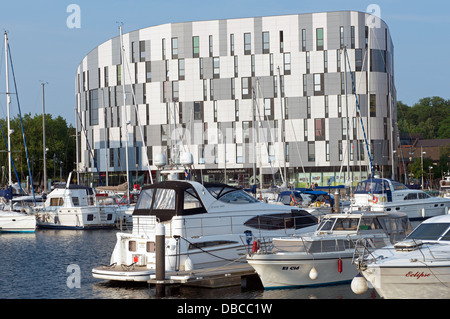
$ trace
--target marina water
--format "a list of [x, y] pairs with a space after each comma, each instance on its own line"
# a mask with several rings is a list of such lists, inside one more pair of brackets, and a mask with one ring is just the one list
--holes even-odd
[[[101, 265], [108, 265], [116, 240], [116, 230], [97, 230], [85, 231], [63, 230], [38, 230], [34, 233], [6, 233], [0, 234], [0, 299], [157, 299], [156, 292], [145, 283], [119, 283], [92, 278], [91, 269]], [[349, 284], [342, 285], [307, 288], [275, 290], [243, 290], [240, 286], [213, 289], [207, 288], [182, 287], [172, 291], [163, 298], [217, 299], [366, 299], [379, 299], [374, 289], [369, 289], [364, 295], [357, 295], [352, 292]]]

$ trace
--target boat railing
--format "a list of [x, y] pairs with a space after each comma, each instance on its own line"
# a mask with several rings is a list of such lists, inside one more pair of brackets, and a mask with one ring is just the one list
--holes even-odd
[[[166, 236], [180, 235], [186, 237], [204, 236], [209, 235], [243, 234], [250, 229], [254, 236], [262, 236], [262, 233], [270, 232], [277, 236], [290, 235], [295, 235], [297, 231], [305, 226], [313, 226], [310, 215], [290, 217], [289, 216], [279, 217], [271, 215], [241, 215], [237, 216], [218, 216], [188, 217], [174, 216], [171, 221], [164, 222]], [[133, 233], [140, 234], [150, 234], [154, 232], [155, 226], [158, 220], [155, 216], [133, 216]]]

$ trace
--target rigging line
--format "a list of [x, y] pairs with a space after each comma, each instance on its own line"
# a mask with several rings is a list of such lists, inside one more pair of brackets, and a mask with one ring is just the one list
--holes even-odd
[[82, 130], [84, 134], [86, 139], [86, 143], [88, 147], [89, 153], [91, 156], [94, 162], [94, 167], [96, 168], [101, 186], [103, 186], [103, 185], [101, 177], [97, 164], [96, 160], [89, 142], [88, 137], [84, 128], [80, 114], [77, 111], [76, 113], [79, 119], [81, 127], [81, 131]]
[[[9, 59], [11, 63], [11, 69], [13, 77], [17, 101], [19, 109], [19, 114], [21, 114], [20, 109], [20, 105], [17, 92], [17, 88], [14, 71], [11, 54], [10, 48], [8, 43], [8, 45]], [[30, 175], [30, 168], [29, 164], [27, 146], [25, 142], [25, 137], [23, 132], [23, 128], [22, 119], [20, 115], [20, 119], [22, 126], [22, 134], [25, 145], [26, 156], [29, 172]], [[20, 181], [20, 179], [13, 160], [11, 155], [11, 162], [14, 169], [15, 174], [18, 181], [19, 187], [21, 191], [22, 192], [23, 192]], [[32, 187], [33, 193], [33, 198], [35, 202], [34, 194], [34, 190]], [[7, 146], [8, 146], [8, 144], [5, 139], [5, 141]], [[2, 132], [3, 134], [3, 129]], [[32, 177], [31, 180], [32, 182]]]
[[[133, 87], [133, 85], [131, 85], [131, 91], [133, 99], [133, 106], [135, 110], [137, 125], [138, 125], [142, 141], [144, 152], [144, 158], [145, 156], [147, 162], [147, 166], [149, 173], [151, 184], [153, 184], [153, 180], [147, 151], [147, 147], [145, 144], [144, 136], [142, 127], [139, 118], [138, 113], [139, 115], [138, 109], [136, 103], [136, 98], [135, 93]], [[132, 83], [131, 76], [131, 74], [128, 63], [125, 63], [126, 68], [128, 72], [128, 76], [130, 81], [130, 83]], [[123, 60], [126, 61], [126, 53], [124, 48], [122, 48]], [[125, 93], [125, 82], [123, 86], [124, 88], [124, 95]]]
[[[348, 62], [349, 69], [351, 78], [352, 86], [353, 91], [355, 96], [358, 113], [360, 110], [359, 101], [355, 90], [355, 86], [353, 74], [351, 70], [350, 60], [349, 59], [346, 47], [344, 47], [344, 54]], [[368, 144], [366, 134], [361, 116], [360, 118], [361, 124], [366, 145], [366, 149], [370, 163], [370, 167], [372, 176], [373, 178], [374, 174], [372, 160], [371, 155]]]
[[[270, 158], [269, 147], [267, 139], [261, 118], [260, 107], [259, 103], [256, 98], [256, 93], [254, 88], [253, 87], [253, 91], [255, 94], [255, 104], [258, 114], [258, 124], [259, 124], [256, 129], [259, 131], [263, 131], [262, 132], [266, 146], [266, 150], [268, 155], [268, 161], [270, 165], [272, 177], [274, 185], [275, 185], [275, 179], [272, 162]], [[267, 125], [268, 123], [269, 132], [271, 131], [270, 128], [270, 124], [266, 117]], [[284, 174], [281, 174], [283, 181], [284, 183], [283, 175]], [[259, 81], [257, 81], [259, 88]], [[272, 137], [271, 135], [271, 139], [273, 139]], [[262, 183], [262, 181], [259, 182]]]
[[[218, 256], [210, 252], [203, 249], [196, 244], [191, 242], [185, 238], [183, 237], [179, 237], [181, 238], [187, 242], [189, 244], [205, 253], [210, 255], [216, 258], [223, 260], [232, 262], [237, 261], [234, 259], [229, 259]], [[241, 262], [244, 263], [248, 263], [245, 261]], [[241, 257], [237, 258], [240, 259]]]

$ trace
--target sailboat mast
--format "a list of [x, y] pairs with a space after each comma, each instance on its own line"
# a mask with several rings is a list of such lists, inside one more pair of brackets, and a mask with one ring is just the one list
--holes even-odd
[[47, 191], [47, 179], [46, 160], [46, 145], [45, 126], [45, 100], [44, 89], [45, 83], [41, 83], [42, 87], [42, 108], [43, 110], [42, 115], [43, 135], [43, 169], [44, 189], [44, 193], [48, 192]]
[[5, 48], [5, 57], [6, 87], [7, 109], [7, 128], [8, 132], [7, 137], [8, 143], [7, 147], [8, 155], [8, 165], [9, 169], [8, 174], [9, 177], [8, 182], [10, 186], [12, 185], [11, 164], [12, 159], [11, 150], [10, 133], [11, 135], [10, 122], [10, 104], [11, 102], [9, 88], [9, 80], [8, 59], [8, 39], [6, 30], [4, 34]]
[[[123, 40], [122, 27], [120, 24], [119, 28], [120, 34], [121, 57], [121, 79], [123, 90], [123, 115], [125, 122], [125, 143], [126, 165], [126, 179], [129, 184], [129, 178], [128, 147], [128, 123], [126, 113], [126, 105], [125, 107], [126, 99], [124, 69], [123, 67], [124, 63], [124, 51]], [[130, 204], [129, 199], [129, 192], [130, 186], [128, 183], [127, 192], [127, 200], [128, 204]]]

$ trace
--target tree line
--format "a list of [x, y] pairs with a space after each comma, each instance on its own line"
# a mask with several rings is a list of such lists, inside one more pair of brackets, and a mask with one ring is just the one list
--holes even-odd
[[[22, 118], [18, 115], [10, 119], [10, 127], [13, 132], [10, 137], [11, 141], [12, 167], [12, 178], [13, 182], [17, 182], [17, 176], [21, 182], [26, 182], [27, 176], [32, 175], [34, 187], [43, 186], [43, 162], [44, 157], [43, 142], [43, 129], [42, 114], [33, 116], [29, 113], [22, 116]], [[68, 124], [66, 120], [60, 116], [55, 118], [50, 114], [45, 114], [46, 152], [46, 165], [47, 177], [53, 181], [66, 180], [68, 173], [75, 168], [75, 153], [76, 149], [75, 130], [73, 126]], [[1, 185], [8, 185], [7, 129], [7, 123], [6, 119], [0, 119], [1, 138], [0, 145]], [[26, 141], [29, 163], [28, 169], [27, 158], [25, 148]]]
[[[397, 104], [397, 124], [401, 135], [406, 136], [413, 134], [418, 134], [422, 135], [424, 139], [446, 139], [450, 138], [450, 99], [445, 99], [435, 96], [433, 97], [426, 97], [421, 99], [411, 107], [399, 101]], [[414, 161], [408, 165], [407, 170], [410, 175], [417, 179], [421, 178], [423, 173], [426, 180], [437, 182], [450, 168], [449, 164], [450, 158], [450, 145], [440, 148], [440, 157], [439, 162], [436, 166], [431, 158], [425, 155], [423, 159], [423, 166], [420, 158], [414, 158]]]

